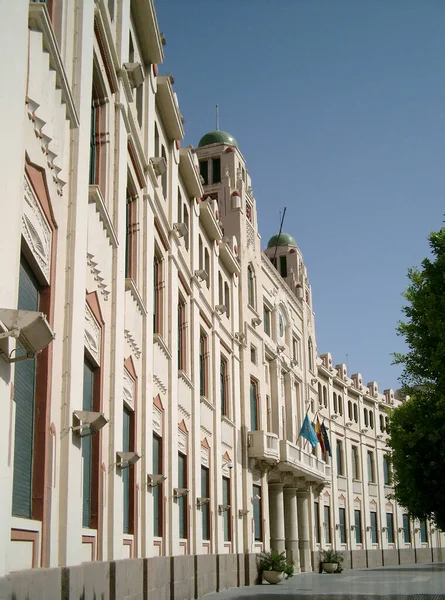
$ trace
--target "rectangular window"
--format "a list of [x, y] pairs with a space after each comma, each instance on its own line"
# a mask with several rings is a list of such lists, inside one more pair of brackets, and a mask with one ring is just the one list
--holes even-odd
[[220, 158], [213, 158], [212, 161], [212, 172], [213, 184], [219, 183], [221, 180], [221, 163]]
[[342, 544], [346, 544], [346, 512], [345, 508], [339, 508], [339, 513], [340, 535], [340, 543]]
[[136, 215], [137, 205], [135, 196], [131, 196], [130, 190], [127, 187], [126, 206], [126, 234], [125, 257], [125, 277], [136, 280], [137, 268], [137, 219]]
[[[180, 539], [185, 539], [188, 537], [187, 530], [187, 496], [180, 496], [177, 500], [179, 511], [179, 535]], [[178, 488], [187, 488], [187, 456], [181, 453], [178, 453]]]
[[371, 540], [373, 544], [377, 544], [378, 543], [378, 539], [377, 518], [377, 512], [373, 511], [370, 512], [371, 532]]
[[374, 468], [374, 455], [372, 451], [368, 451], [367, 456], [368, 476], [368, 482], [370, 483], [374, 483], [375, 481]]
[[336, 450], [337, 472], [338, 475], [342, 476], [344, 475], [343, 456], [343, 446], [342, 441], [338, 440], [337, 441]]
[[251, 379], [250, 384], [250, 401], [251, 431], [254, 431], [258, 429], [258, 385], [255, 380]]
[[185, 302], [180, 295], [178, 302], [178, 370], [186, 371], [186, 309]]
[[247, 268], [248, 291], [248, 304], [253, 308], [255, 308], [255, 289], [254, 274], [253, 269], [250, 264]]
[[[202, 540], [210, 540], [210, 503], [206, 503], [201, 506], [202, 518]], [[201, 497], [206, 498], [210, 498], [209, 477], [209, 470], [207, 467], [201, 466]]]
[[352, 460], [352, 478], [356, 480], [360, 479], [359, 458], [358, 448], [356, 446], [352, 446], [351, 448]]
[[263, 320], [264, 332], [269, 336], [271, 335], [270, 320], [270, 310], [265, 306], [263, 306]]
[[221, 404], [221, 415], [226, 416], [228, 415], [228, 365], [227, 361], [223, 358], [221, 358], [220, 367], [220, 382]]
[[142, 83], [141, 85], [137, 87], [136, 92], [136, 107], [138, 123], [140, 127], [142, 127], [143, 111], [143, 93], [144, 87]]
[[361, 544], [362, 542], [362, 537], [361, 516], [361, 510], [354, 510], [355, 530], [355, 540], [357, 544]]
[[[223, 512], [223, 521], [224, 537], [224, 541], [231, 541], [231, 526], [230, 528], [231, 521], [231, 508]], [[227, 506], [231, 505], [230, 480], [229, 478], [223, 477], [223, 504]]]
[[331, 542], [331, 525], [330, 506], [325, 505], [324, 508], [324, 531], [325, 543], [330, 544]]
[[386, 456], [384, 456], [383, 459], [384, 483], [386, 485], [390, 485], [391, 481], [390, 474], [390, 469], [389, 458]]
[[280, 256], [280, 273], [282, 277], [287, 277], [287, 257], [285, 256]]
[[407, 543], [411, 543], [411, 534], [410, 523], [410, 519], [408, 514], [403, 514], [403, 530], [404, 542]]
[[427, 529], [427, 525], [426, 520], [423, 519], [419, 521], [420, 525], [420, 539], [421, 543], [426, 543], [428, 542]]
[[320, 525], [319, 506], [319, 502], [315, 500], [314, 505], [314, 537], [315, 543], [320, 543]]
[[[123, 495], [123, 533], [133, 533], [133, 529], [131, 515], [132, 511], [133, 495], [132, 491], [133, 487], [132, 481], [134, 477], [134, 469], [131, 468], [122, 469]], [[122, 451], [127, 452], [134, 451], [133, 420], [133, 412], [126, 407], [123, 407], [123, 446]]]
[[162, 261], [159, 256], [155, 255], [153, 266], [153, 287], [154, 285], [153, 293], [153, 332], [162, 335], [163, 305], [163, 270]]
[[[153, 500], [153, 535], [156, 537], [162, 537], [163, 533], [162, 529], [162, 509], [163, 487], [162, 483], [152, 488]], [[153, 474], [162, 474], [162, 438], [154, 433], [153, 436]]]
[[207, 390], [208, 392], [207, 383], [207, 376], [208, 378], [207, 365], [208, 360], [207, 353], [207, 337], [202, 331], [200, 336], [199, 355], [200, 381], [200, 396], [207, 397]]
[[252, 344], [250, 348], [251, 362], [256, 365], [257, 363], [257, 348], [253, 345]]
[[391, 513], [386, 513], [387, 529], [388, 539], [388, 543], [394, 543], [394, 529], [393, 514]]
[[161, 176], [161, 184], [164, 198], [166, 199], [167, 198], [168, 188], [168, 165], [166, 151], [164, 146], [162, 144], [161, 155], [165, 160], [167, 167]]
[[97, 182], [99, 168], [97, 164], [98, 160], [98, 154], [96, 148], [98, 131], [99, 111], [99, 107], [93, 95], [91, 106], [90, 121], [90, 150], [89, 173], [89, 185], [95, 185]]
[[293, 338], [292, 343], [292, 357], [294, 361], [298, 363], [298, 340], [295, 338]]
[[[15, 430], [12, 514], [21, 517], [32, 518], [33, 476], [34, 444], [34, 430], [36, 371], [36, 358], [15, 363], [14, 390], [14, 396], [16, 412]], [[40, 306], [40, 286], [27, 263], [22, 256], [20, 266], [18, 300], [18, 309], [38, 311]]]
[[254, 529], [254, 537], [255, 541], [261, 541], [263, 536], [262, 535], [262, 508], [261, 487], [253, 484], [253, 498], [252, 503], [253, 507]]
[[156, 123], [155, 122], [154, 133], [154, 152], [155, 152], [154, 156], [156, 157], [160, 157], [160, 145], [158, 128]]
[[[82, 438], [81, 442], [82, 454], [83, 476], [82, 491], [83, 498], [82, 511], [82, 527], [91, 528], [92, 498], [92, 436], [87, 436]], [[83, 391], [83, 400], [82, 409], [85, 411], [92, 411], [94, 403], [94, 367], [85, 359], [84, 364]]]
[[199, 166], [200, 174], [203, 179], [203, 185], [208, 185], [208, 162], [206, 161], [199, 161]]

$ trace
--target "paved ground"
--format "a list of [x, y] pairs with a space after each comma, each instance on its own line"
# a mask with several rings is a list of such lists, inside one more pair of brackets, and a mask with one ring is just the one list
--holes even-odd
[[206, 595], [204, 600], [233, 600], [264, 597], [264, 600], [283, 600], [283, 595], [289, 600], [303, 599], [326, 600], [332, 595], [337, 600], [388, 600], [445, 600], [445, 563], [437, 564], [388, 567], [374, 569], [352, 570], [345, 571], [339, 575], [311, 573], [299, 574], [280, 584], [272, 586], [266, 584], [244, 588], [236, 588], [219, 593]]

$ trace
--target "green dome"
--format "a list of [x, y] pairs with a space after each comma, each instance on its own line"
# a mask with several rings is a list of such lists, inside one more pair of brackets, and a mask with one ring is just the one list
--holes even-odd
[[292, 246], [296, 246], [296, 240], [289, 234], [285, 233], [275, 234], [272, 238], [271, 237], [266, 248], [270, 248], [278, 246], [284, 246], [288, 245]]
[[235, 139], [232, 135], [223, 131], [217, 130], [208, 133], [203, 136], [199, 142], [198, 147], [206, 146], [212, 144], [226, 144], [232, 146], [238, 147], [237, 141]]

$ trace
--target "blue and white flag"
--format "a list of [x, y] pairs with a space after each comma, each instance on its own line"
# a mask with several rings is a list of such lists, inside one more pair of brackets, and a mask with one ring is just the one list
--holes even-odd
[[315, 447], [319, 441], [316, 434], [314, 427], [310, 421], [307, 413], [302, 425], [299, 436], [300, 436], [308, 440], [313, 447]]

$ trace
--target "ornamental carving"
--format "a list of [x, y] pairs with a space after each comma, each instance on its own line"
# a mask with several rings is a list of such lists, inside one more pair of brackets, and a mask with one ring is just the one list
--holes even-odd
[[161, 436], [162, 436], [163, 424], [163, 416], [161, 412], [157, 407], [153, 405], [152, 417], [153, 427], [153, 431], [157, 434]]
[[48, 283], [50, 283], [51, 251], [52, 232], [36, 195], [26, 176], [24, 177], [24, 211], [22, 217], [22, 233], [36, 261]]
[[101, 336], [100, 327], [95, 318], [88, 305], [86, 303], [85, 308], [85, 320], [84, 341], [85, 347], [98, 365], [100, 365]]
[[135, 381], [126, 368], [124, 366], [123, 373], [123, 397], [124, 401], [130, 408], [134, 410], [135, 392]]

